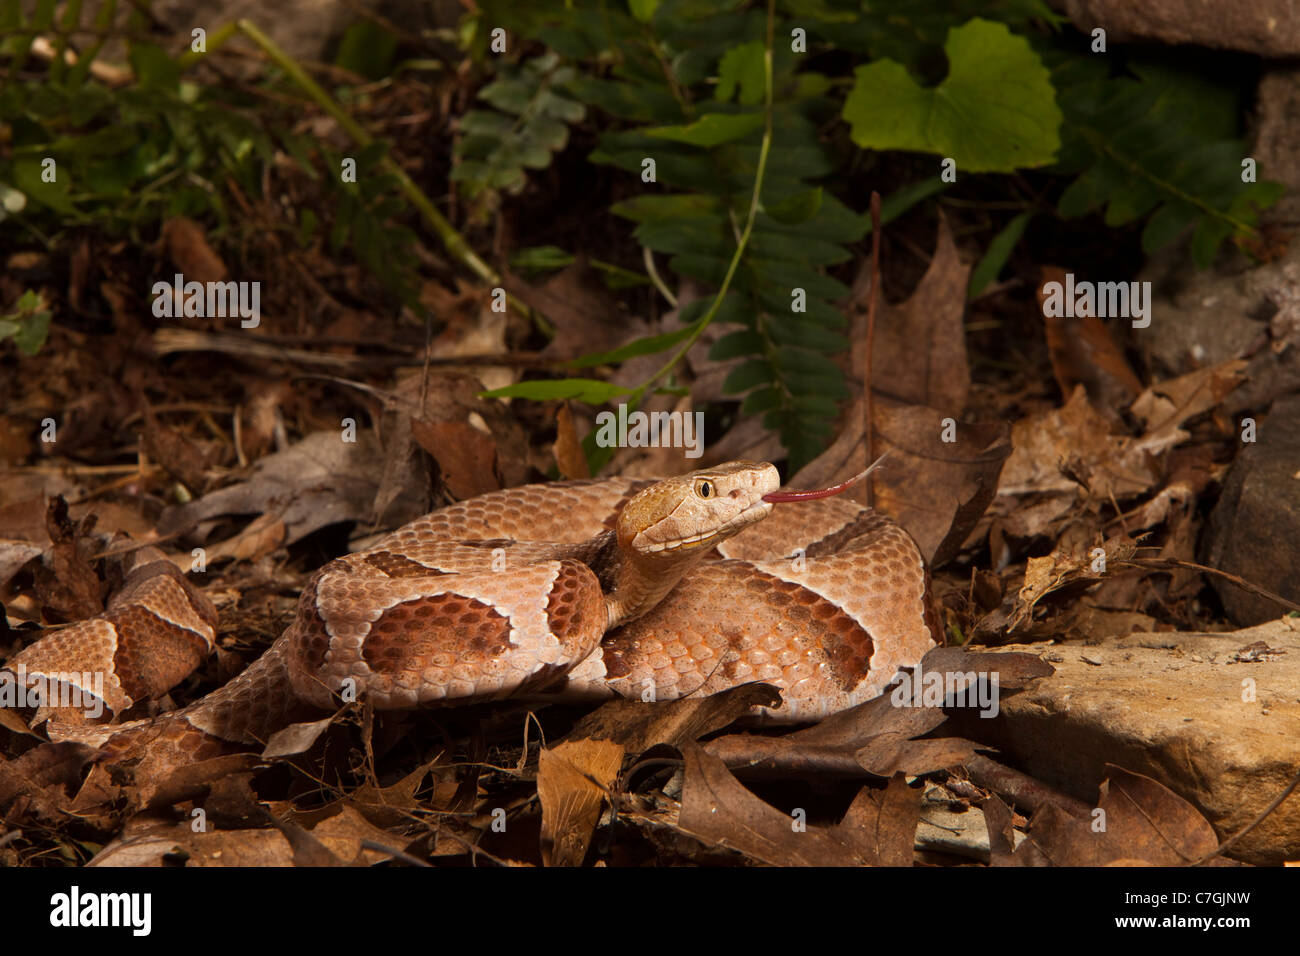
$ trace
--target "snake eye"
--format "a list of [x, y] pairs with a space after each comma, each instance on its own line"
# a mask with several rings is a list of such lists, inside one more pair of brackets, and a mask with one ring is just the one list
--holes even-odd
[[713, 496], [714, 490], [712, 483], [706, 480], [704, 480], [697, 483], [695, 491], [700, 498], [708, 498]]

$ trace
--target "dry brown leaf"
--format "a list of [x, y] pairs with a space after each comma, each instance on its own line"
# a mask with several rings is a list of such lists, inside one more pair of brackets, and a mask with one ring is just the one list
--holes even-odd
[[1089, 489], [1100, 497], [1130, 498], [1147, 491], [1161, 479], [1157, 461], [1136, 446], [1132, 438], [1112, 433], [1112, 425], [1093, 408], [1081, 384], [1076, 387], [1065, 406], [1018, 421], [1011, 428], [1011, 457], [1006, 460], [998, 490], [999, 496], [1021, 496], [1032, 493], [1061, 492], [1074, 496], [1079, 491], [1079, 481], [1063, 472], [1067, 467], [1076, 476], [1087, 476]]
[[[287, 531], [285, 524], [276, 514], [261, 514], [234, 536], [206, 549], [206, 561], [215, 561], [228, 558], [246, 561], [255, 561], [273, 552], [286, 543]], [[186, 555], [181, 555], [181, 568], [187, 569], [191, 559]]]
[[205, 473], [210, 457], [210, 450], [191, 441], [177, 430], [162, 424], [147, 403], [143, 403], [144, 423], [141, 438], [141, 446], [146, 455], [195, 494], [201, 494], [207, 487], [209, 483]]
[[681, 830], [707, 845], [733, 849], [754, 860], [775, 866], [859, 866], [874, 862], [864, 848], [859, 846], [854, 832], [809, 825], [797, 815], [784, 813], [757, 797], [735, 778], [722, 761], [691, 742], [682, 747], [685, 764], [681, 807], [677, 823]]
[[893, 776], [883, 791], [865, 787], [858, 793], [841, 823], [835, 828], [837, 832], [852, 840], [862, 854], [877, 866], [912, 866], [916, 831], [921, 809], [921, 791], [908, 787], [903, 773]]
[[542, 809], [541, 848], [543, 863], [548, 866], [579, 866], [584, 859], [608, 793], [618, 775], [624, 753], [623, 746], [606, 740], [585, 739], [561, 742], [556, 747], [542, 750], [539, 755], [537, 790]]
[[1015, 607], [1006, 630], [1014, 631], [1032, 619], [1034, 608], [1043, 597], [1072, 585], [1085, 587], [1103, 579], [1107, 567], [1113, 570], [1132, 557], [1136, 549], [1136, 543], [1121, 533], [1105, 540], [1099, 546], [1104, 555], [1095, 555], [1093, 547], [1085, 554], [1057, 551], [1047, 556], [1028, 559], [1024, 583], [1017, 595]]
[[504, 284], [508, 291], [552, 321], [556, 330], [555, 336], [542, 352], [548, 357], [570, 359], [584, 354], [611, 350], [646, 334], [648, 330], [642, 320], [627, 315], [619, 299], [583, 260], [579, 260], [548, 277], [540, 286], [531, 284], [512, 274], [505, 274]]
[[591, 739], [612, 740], [622, 745], [628, 753], [638, 754], [657, 744], [666, 744], [679, 749], [686, 743], [727, 726], [756, 706], [777, 707], [781, 701], [779, 692], [772, 685], [751, 682], [705, 697], [685, 698], [673, 701], [652, 703], [623, 699], [609, 701], [574, 725], [567, 740]]
[[1030, 821], [1029, 840], [1055, 866], [1099, 866], [1125, 859], [1143, 860], [1152, 865], [1177, 866], [1194, 862], [1217, 848], [1218, 841], [1211, 825], [1191, 804], [1151, 778], [1107, 764], [1108, 779], [1100, 786], [1099, 812], [1082, 820], [1048, 803]]
[[[260, 459], [248, 480], [209, 493], [192, 502], [165, 512], [159, 521], [159, 533], [165, 535], [183, 531], [209, 519], [230, 514], [268, 515], [267, 522], [278, 518], [284, 525], [282, 544], [289, 545], [325, 526], [344, 521], [369, 522], [383, 464], [376, 440], [370, 432], [359, 432], [355, 443], [344, 442], [337, 431], [314, 432], [287, 450]], [[264, 524], [261, 533], [272, 526]]]
[[1130, 411], [1145, 425], [1146, 433], [1136, 444], [1153, 455], [1183, 441], [1188, 435], [1179, 426], [1218, 407], [1226, 396], [1244, 382], [1247, 360], [1233, 359], [1212, 367], [1200, 369], [1174, 379], [1152, 385], [1133, 401]]
[[387, 787], [379, 787], [368, 781], [360, 786], [344, 799], [345, 804], [355, 807], [367, 820], [380, 827], [394, 827], [411, 822], [421, 808], [415, 796], [421, 784], [438, 762], [434, 760], [423, 765]]
[[565, 479], [584, 479], [590, 477], [589, 467], [574, 425], [573, 415], [567, 403], [560, 403], [557, 412], [557, 433], [553, 448], [553, 452], [559, 472]]
[[335, 720], [337, 715], [313, 721], [292, 723], [272, 733], [269, 737], [261, 755], [263, 759], [269, 760], [291, 756], [308, 751]]
[[166, 255], [183, 275], [185, 282], [196, 281], [202, 283], [224, 281], [228, 274], [227, 268], [219, 255], [208, 244], [204, 227], [187, 217], [173, 217], [162, 224], [160, 236]]
[[940, 566], [957, 553], [997, 492], [1000, 472], [1011, 451], [1003, 424], [973, 424], [957, 422], [929, 407], [901, 405], [877, 398], [873, 406], [877, 440], [873, 444], [874, 454], [889, 453], [889, 458], [875, 471], [875, 506], [890, 515], [913, 536], [927, 562]]
[[461, 500], [497, 490], [502, 486], [496, 474], [496, 445], [491, 435], [463, 421], [433, 421], [412, 417], [410, 424], [412, 438], [438, 462], [444, 484], [456, 499]]
[[[941, 412], [940, 417], [959, 418], [966, 404], [970, 381], [963, 324], [969, 268], [961, 262], [945, 217], [940, 213], [935, 251], [928, 269], [908, 299], [896, 305], [879, 302], [871, 367], [871, 383], [873, 392], [907, 405], [928, 406]], [[866, 337], [855, 333], [853, 348], [853, 368], [860, 376], [865, 370]], [[867, 301], [862, 295], [851, 307], [865, 315]]]
[[1044, 265], [1041, 269], [1042, 280], [1037, 290], [1038, 299], [1054, 373], [1062, 394], [1070, 396], [1077, 385], [1083, 385], [1093, 406], [1113, 421], [1120, 422], [1120, 411], [1127, 407], [1142, 390], [1142, 384], [1129, 365], [1123, 351], [1115, 341], [1106, 322], [1095, 316], [1065, 317], [1049, 316], [1042, 306], [1046, 298], [1043, 286], [1050, 282], [1066, 283], [1066, 274], [1062, 268]]
[[93, 515], [75, 524], [69, 520], [67, 505], [61, 495], [48, 500], [46, 508], [46, 528], [52, 543], [44, 561], [34, 566], [34, 588], [45, 619], [53, 624], [80, 620], [94, 616], [102, 611], [105, 588], [87, 559], [87, 555], [97, 548], [86, 537], [94, 527]]
[[863, 768], [878, 776], [889, 777], [895, 774], [914, 776], [938, 771], [963, 765], [980, 749], [992, 749], [962, 738], [945, 738], [914, 740], [899, 734], [883, 734], [874, 738], [856, 752], [855, 757]]

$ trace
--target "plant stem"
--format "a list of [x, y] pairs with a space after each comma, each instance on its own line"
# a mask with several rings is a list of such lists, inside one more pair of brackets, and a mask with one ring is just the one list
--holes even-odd
[[762, 187], [773, 134], [773, 53], [775, 10], [775, 0], [767, 0], [767, 33], [764, 60], [764, 129], [747, 218], [726, 273], [710, 308], [696, 323], [694, 330], [667, 362], [633, 391], [637, 404], [645, 391], [670, 372], [695, 343], [717, 314], [733, 280], [751, 236], [759, 207]]
[[[208, 42], [209, 52], [226, 43], [237, 32], [244, 34], [254, 43], [304, 91], [310, 99], [335, 120], [343, 131], [359, 146], [366, 147], [375, 139], [352, 117], [290, 56], [248, 19], [240, 19], [223, 26], [213, 33]], [[383, 171], [394, 177], [401, 191], [436, 233], [449, 253], [483, 280], [494, 285], [501, 285], [501, 276], [487, 263], [481, 259], [401, 166], [388, 156], [384, 156], [379, 165]], [[553, 327], [511, 294], [506, 298], [520, 313], [531, 317], [549, 336], [554, 334]], [[206, 54], [190, 52], [178, 58], [183, 67], [190, 67]]]

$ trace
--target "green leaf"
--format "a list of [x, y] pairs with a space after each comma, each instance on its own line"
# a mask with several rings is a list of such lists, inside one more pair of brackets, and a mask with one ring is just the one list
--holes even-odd
[[764, 212], [779, 223], [786, 225], [796, 225], [812, 219], [821, 210], [823, 199], [823, 189], [819, 186], [789, 196], [778, 202], [764, 205]]
[[722, 213], [723, 205], [719, 197], [695, 193], [678, 193], [666, 195], [645, 194], [616, 203], [610, 208], [613, 213], [636, 222], [644, 222], [652, 220], [682, 218], [699, 218], [706, 215], [717, 215]]
[[727, 334], [716, 341], [710, 349], [709, 358], [716, 361], [721, 361], [747, 355], [761, 354], [765, 343], [763, 338], [759, 333], [749, 330], [739, 330]]
[[[881, 207], [881, 226], [886, 225], [922, 201], [944, 190], [950, 185], [936, 175], [899, 189], [889, 195], [882, 198]], [[864, 216], [866, 232], [870, 233], [872, 227], [868, 213]]]
[[683, 125], [652, 127], [643, 131], [645, 135], [703, 147], [714, 147], [743, 137], [762, 127], [764, 120], [762, 114], [752, 113], [733, 114], [709, 113], [689, 124]]
[[1031, 210], [1016, 216], [995, 236], [984, 255], [972, 271], [968, 284], [967, 297], [969, 301], [975, 299], [991, 281], [997, 277], [1022, 235], [1033, 214]]
[[76, 213], [76, 208], [69, 197], [69, 174], [65, 164], [55, 166], [56, 178], [54, 182], [45, 182], [42, 178], [43, 168], [39, 157], [24, 157], [15, 158], [12, 168], [13, 184], [29, 198], [41, 203], [59, 213], [69, 215]]
[[718, 81], [716, 97], [721, 102], [729, 102], [738, 90], [739, 94], [738, 102], [743, 105], [757, 105], [763, 101], [765, 86], [765, 44], [760, 41], [754, 41], [730, 48], [723, 56], [718, 66]]
[[844, 103], [843, 118], [850, 123], [852, 140], [863, 148], [923, 151], [954, 159], [960, 171], [1006, 171], [1051, 163], [1060, 146], [1059, 131], [1062, 118], [1048, 72], [1025, 38], [1013, 35], [1005, 25], [977, 18], [950, 31], [944, 48], [950, 65], [947, 77], [937, 87], [926, 89], [916, 83], [904, 66], [891, 60], [880, 60], [855, 70], [855, 85]]
[[606, 382], [592, 379], [559, 379], [555, 380], [533, 380], [479, 393], [480, 398], [522, 398], [536, 400], [549, 400], [572, 399], [595, 405], [604, 403], [617, 396], [631, 394], [633, 390]]
[[47, 339], [52, 313], [46, 308], [44, 299], [37, 293], [27, 289], [17, 302], [18, 312], [8, 316], [0, 317], [0, 340], [12, 337], [21, 351], [28, 356], [35, 356]]
[[1201, 220], [1192, 237], [1190, 249], [1194, 263], [1201, 269], [1207, 269], [1213, 264], [1216, 253], [1222, 241], [1232, 234], [1232, 226], [1222, 220], [1208, 217]]
[[728, 394], [745, 391], [758, 385], [767, 384], [774, 381], [774, 372], [770, 364], [765, 359], [751, 359], [734, 368], [723, 383], [723, 392]]
[[652, 20], [659, 5], [660, 0], [628, 0], [628, 6], [631, 13], [636, 20], [642, 23], [648, 23]]
[[670, 332], [643, 338], [613, 350], [599, 353], [592, 353], [579, 357], [569, 364], [578, 367], [589, 367], [598, 365], [619, 363], [638, 356], [659, 353], [688, 338], [695, 330], [695, 326], [687, 326]]
[[742, 414], [753, 414], [770, 411], [780, 406], [782, 396], [780, 390], [774, 387], [760, 387], [754, 389], [747, 394], [741, 405]]
[[1200, 215], [1200, 210], [1192, 204], [1178, 201], [1172, 201], [1166, 203], [1149, 218], [1143, 230], [1141, 241], [1143, 252], [1149, 255], [1155, 252], [1172, 241], [1192, 222]]
[[545, 245], [521, 249], [511, 256], [510, 263], [514, 269], [529, 272], [545, 272], [559, 270], [575, 262], [575, 256], [554, 245]]
[[128, 58], [136, 74], [140, 88], [156, 90], [173, 90], [177, 88], [181, 71], [179, 64], [168, 55], [162, 48], [152, 44], [136, 42], [131, 45]]
[[361, 19], [349, 26], [343, 34], [335, 60], [336, 65], [373, 81], [390, 75], [398, 40], [393, 33], [368, 19]]

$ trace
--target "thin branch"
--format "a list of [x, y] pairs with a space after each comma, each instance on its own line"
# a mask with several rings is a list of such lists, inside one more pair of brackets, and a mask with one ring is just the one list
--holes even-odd
[[1233, 846], [1244, 836], [1261, 823], [1300, 785], [1300, 771], [1298, 771], [1281, 793], [1252, 821], [1216, 848], [1190, 865], [1195, 866], [1205, 865], [1210, 860], [1224, 853]]

